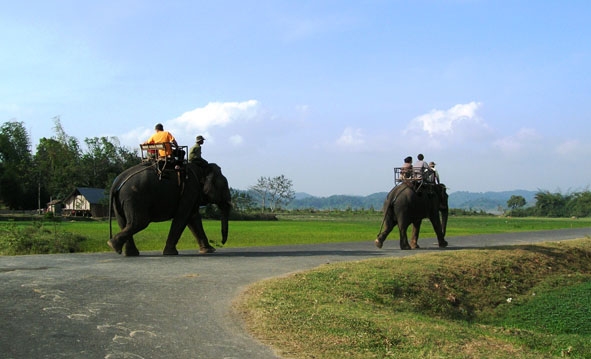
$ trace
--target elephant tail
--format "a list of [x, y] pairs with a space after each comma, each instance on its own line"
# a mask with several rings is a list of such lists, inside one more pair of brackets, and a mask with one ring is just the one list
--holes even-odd
[[387, 199], [383, 207], [383, 212], [384, 212], [382, 221], [379, 232], [378, 231], [378, 236], [382, 233], [383, 227], [388, 215], [391, 213], [389, 212], [394, 210], [393, 206], [395, 201], [397, 197], [397, 194], [391, 202]]
[[112, 231], [112, 223], [113, 207], [113, 203], [115, 195], [115, 191], [112, 187], [109, 194], [109, 239], [111, 239], [113, 238]]
[[[398, 186], [393, 189], [386, 200], [382, 209], [384, 213], [383, 218], [380, 229], [378, 235], [378, 236], [382, 233], [383, 227], [387, 217], [390, 213], [390, 211], [394, 211], [394, 205], [399, 195], [406, 190], [411, 188], [409, 186], [405, 184], [404, 186]], [[389, 200], [390, 196], [391, 195], [393, 196], [391, 200]]]

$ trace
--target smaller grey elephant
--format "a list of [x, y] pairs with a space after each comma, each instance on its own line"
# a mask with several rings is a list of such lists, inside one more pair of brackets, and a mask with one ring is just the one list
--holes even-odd
[[[397, 224], [399, 228], [400, 238], [400, 248], [404, 250], [419, 248], [418, 241], [421, 223], [423, 218], [429, 218], [432, 224], [438, 240], [439, 247], [446, 247], [449, 243], [444, 239], [445, 235], [448, 217], [448, 198], [445, 185], [439, 184], [423, 183], [418, 190], [412, 183], [403, 182], [391, 190], [387, 196], [383, 206], [384, 217], [382, 225], [382, 229], [375, 240], [375, 245], [381, 249], [386, 238]], [[407, 229], [412, 224], [413, 226], [412, 235], [410, 245], [407, 236]]]

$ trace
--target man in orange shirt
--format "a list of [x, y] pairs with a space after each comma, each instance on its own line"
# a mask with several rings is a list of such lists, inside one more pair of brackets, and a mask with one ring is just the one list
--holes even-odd
[[[164, 130], [162, 124], [158, 123], [155, 127], [156, 132], [145, 142], [145, 144], [168, 143], [172, 143], [175, 147], [179, 147], [173, 135], [169, 132]], [[159, 150], [159, 157], [172, 156], [172, 149], [170, 145], [166, 145], [164, 150]]]

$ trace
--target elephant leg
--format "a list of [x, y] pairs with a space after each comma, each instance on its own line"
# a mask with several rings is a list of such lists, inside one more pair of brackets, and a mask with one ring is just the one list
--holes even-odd
[[163, 253], [165, 255], [178, 255], [178, 251], [176, 246], [185, 227], [187, 219], [184, 217], [175, 217], [172, 221], [167, 240]]
[[393, 229], [397, 224], [397, 220], [393, 213], [393, 209], [389, 209], [385, 215], [383, 223], [383, 229], [378, 235], [375, 241], [376, 248], [382, 248], [384, 242]]
[[[146, 228], [148, 224], [134, 225], [129, 221], [126, 226], [117, 234], [113, 238], [108, 240], [107, 244], [114, 250], [119, 254], [121, 254], [123, 250], [124, 244], [126, 247], [126, 256], [130, 256], [139, 255], [139, 252], [135, 246], [133, 239], [133, 235], [138, 232]], [[127, 243], [131, 242], [131, 245], [128, 247]], [[133, 249], [134, 247], [137, 254], [134, 253]], [[128, 253], [128, 248], [130, 250]]]
[[410, 244], [409, 246], [407, 235], [407, 230], [410, 223], [402, 222], [402, 220], [399, 224], [400, 240], [400, 246], [401, 250], [407, 250], [411, 249]]
[[141, 254], [140, 253], [135, 244], [133, 237], [130, 237], [125, 244], [125, 256], [138, 256]]
[[433, 228], [437, 236], [438, 242], [439, 247], [442, 248], [447, 247], [448, 243], [445, 239], [444, 240], [445, 235], [443, 232], [441, 221], [439, 217], [439, 216], [438, 212], [436, 215], [431, 217], [431, 221], [433, 226]]
[[411, 239], [410, 246], [412, 249], [416, 249], [420, 248], [418, 244], [418, 240], [420, 231], [421, 224], [421, 220], [418, 221], [413, 223], [412, 234]]
[[125, 246], [125, 256], [134, 256], [139, 255], [139, 253], [133, 239], [134, 235], [144, 229], [149, 225], [148, 215], [146, 212], [139, 210], [133, 202], [124, 202], [122, 211], [116, 215], [118, 225], [121, 231], [108, 240], [107, 244], [120, 255], [123, 251], [123, 247]]
[[200, 253], [204, 254], [209, 253], [213, 253], [217, 250], [212, 246], [211, 246], [209, 242], [205, 232], [203, 228], [201, 217], [200, 215], [195, 215], [189, 220], [188, 226], [193, 235], [196, 239], [199, 245], [200, 249], [199, 248]]
[[127, 232], [125, 232], [127, 226], [127, 222], [123, 216], [117, 215], [117, 222], [121, 232], [117, 234], [107, 241], [107, 244], [115, 251], [119, 254], [123, 253], [122, 252], [123, 246], [127, 240]]
[[123, 250], [123, 246], [124, 244], [127, 240], [123, 234], [123, 236], [118, 233], [112, 238], [107, 241], [107, 243], [116, 253], [121, 254]]

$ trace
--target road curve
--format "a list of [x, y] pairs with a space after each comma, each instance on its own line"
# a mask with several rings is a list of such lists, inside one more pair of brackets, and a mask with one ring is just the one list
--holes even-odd
[[[419, 241], [423, 249], [411, 251], [399, 251], [397, 240], [387, 240], [382, 250], [375, 248], [373, 241], [350, 243], [247, 248], [223, 248], [211, 255], [199, 255], [196, 251], [184, 251], [178, 256], [163, 256], [159, 253], [150, 252], [136, 258], [127, 258], [112, 252], [89, 254], [40, 255], [0, 257], [0, 353], [2, 358], [175, 358], [227, 358], [256, 359], [277, 358], [272, 350], [245, 334], [240, 320], [232, 314], [231, 305], [233, 299], [250, 284], [260, 280], [330, 263], [380, 257], [397, 257], [442, 250], [437, 248], [435, 238], [426, 238]], [[477, 248], [492, 246], [566, 240], [591, 236], [591, 228], [446, 238], [450, 244], [445, 250]]]

